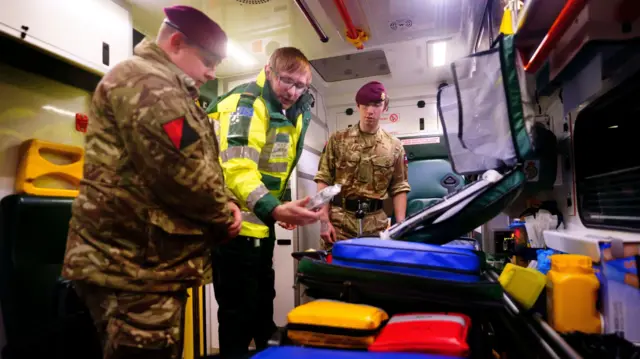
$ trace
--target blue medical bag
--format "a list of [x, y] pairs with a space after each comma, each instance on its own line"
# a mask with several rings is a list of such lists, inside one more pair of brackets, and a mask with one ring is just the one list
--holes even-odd
[[480, 280], [482, 272], [481, 263], [481, 257], [475, 252], [465, 248], [446, 247], [421, 243], [392, 240], [381, 240], [377, 238], [359, 238], [336, 242], [332, 251], [332, 264], [337, 265], [404, 274], [443, 280], [465, 282], [476, 282]]

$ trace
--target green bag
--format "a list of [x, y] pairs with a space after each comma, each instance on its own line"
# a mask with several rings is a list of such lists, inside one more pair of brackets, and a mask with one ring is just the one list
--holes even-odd
[[[297, 281], [307, 287], [307, 295], [316, 298], [322, 298], [340, 300], [359, 303], [398, 303], [402, 305], [417, 304], [443, 305], [461, 308], [478, 307], [502, 307], [503, 290], [499, 283], [486, 278], [478, 282], [470, 283], [455, 282], [376, 270], [370, 270], [330, 264], [323, 260], [307, 258], [302, 258], [298, 265]], [[388, 305], [381, 304], [385, 309]]]
[[465, 235], [498, 215], [507, 207], [525, 190], [530, 194], [553, 186], [557, 164], [556, 140], [552, 132], [539, 126], [533, 126], [536, 115], [524, 79], [524, 73], [515, 49], [513, 36], [500, 36], [492, 49], [474, 54], [455, 61], [450, 65], [455, 82], [438, 90], [437, 105], [453, 170], [460, 175], [478, 175], [487, 174], [483, 180], [473, 183], [416, 213], [409, 216], [404, 223], [396, 224], [381, 234], [383, 238], [435, 244], [443, 244]]

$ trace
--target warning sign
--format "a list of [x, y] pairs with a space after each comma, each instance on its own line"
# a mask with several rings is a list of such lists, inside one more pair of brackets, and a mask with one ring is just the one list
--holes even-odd
[[390, 122], [394, 123], [398, 121], [399, 119], [399, 115], [394, 113], [395, 114], [391, 114], [389, 118]]
[[423, 138], [402, 139], [401, 141], [403, 145], [403, 146], [412, 145], [429, 144], [433, 144], [440, 143], [440, 137], [421, 137]]

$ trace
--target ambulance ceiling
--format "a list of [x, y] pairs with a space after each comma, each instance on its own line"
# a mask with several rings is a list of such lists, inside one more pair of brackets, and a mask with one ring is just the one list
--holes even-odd
[[[218, 69], [218, 78], [235, 78], [257, 72], [266, 62], [272, 51], [281, 46], [294, 46], [300, 48], [311, 60], [317, 74], [314, 78], [314, 86], [344, 92], [354, 91], [372, 76], [385, 83], [386, 87], [429, 86], [436, 88], [438, 83], [449, 78], [449, 66], [435, 66], [444, 59], [446, 63], [469, 52], [472, 29], [481, 16], [487, 0], [300, 0], [329, 39], [324, 43], [294, 0], [128, 0], [133, 6], [134, 27], [152, 37], [163, 18], [162, 7], [179, 4], [194, 6], [205, 12], [220, 24], [230, 37], [233, 56], [229, 56]], [[364, 31], [369, 37], [360, 51], [347, 41], [345, 24], [337, 5], [342, 2], [355, 27]]]

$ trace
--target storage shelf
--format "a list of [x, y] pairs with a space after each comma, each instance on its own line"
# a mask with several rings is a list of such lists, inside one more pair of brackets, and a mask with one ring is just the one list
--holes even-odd
[[[550, 0], [536, 0], [528, 4], [527, 12], [523, 16], [523, 23], [516, 43], [525, 64], [525, 71], [535, 75], [538, 94], [544, 96], [552, 93], [570, 81], [595, 59], [599, 57], [602, 59], [602, 74], [604, 79], [612, 62], [619, 62], [637, 49], [637, 42], [640, 38], [640, 2], [631, 4], [624, 0], [572, 0], [567, 0], [545, 35], [540, 41], [540, 33], [548, 24], [548, 20], [538, 18], [537, 12], [554, 13], [559, 9], [552, 7], [564, 3]], [[548, 2], [550, 7], [541, 11], [539, 4]], [[533, 52], [532, 43], [539, 41]], [[630, 13], [623, 16], [622, 12]]]
[[[546, 246], [552, 249], [567, 253], [584, 255], [588, 256], [595, 262], [600, 262], [600, 254], [599, 243], [610, 242], [615, 237], [605, 235], [596, 235], [586, 232], [589, 230], [581, 231], [567, 231], [545, 230], [543, 234]], [[640, 241], [635, 234], [627, 234], [627, 236], [616, 236], [615, 239], [619, 239], [624, 242], [635, 243], [640, 243]]]
[[599, 261], [600, 257], [600, 250], [598, 245], [600, 241], [600, 239], [586, 237], [572, 234], [569, 232], [563, 232], [552, 230], [545, 230], [543, 234], [546, 246], [552, 249], [567, 253], [585, 255], [590, 257], [594, 261]]
[[528, 59], [537, 46], [541, 43], [565, 4], [567, 0], [528, 0], [519, 13], [516, 45]]

